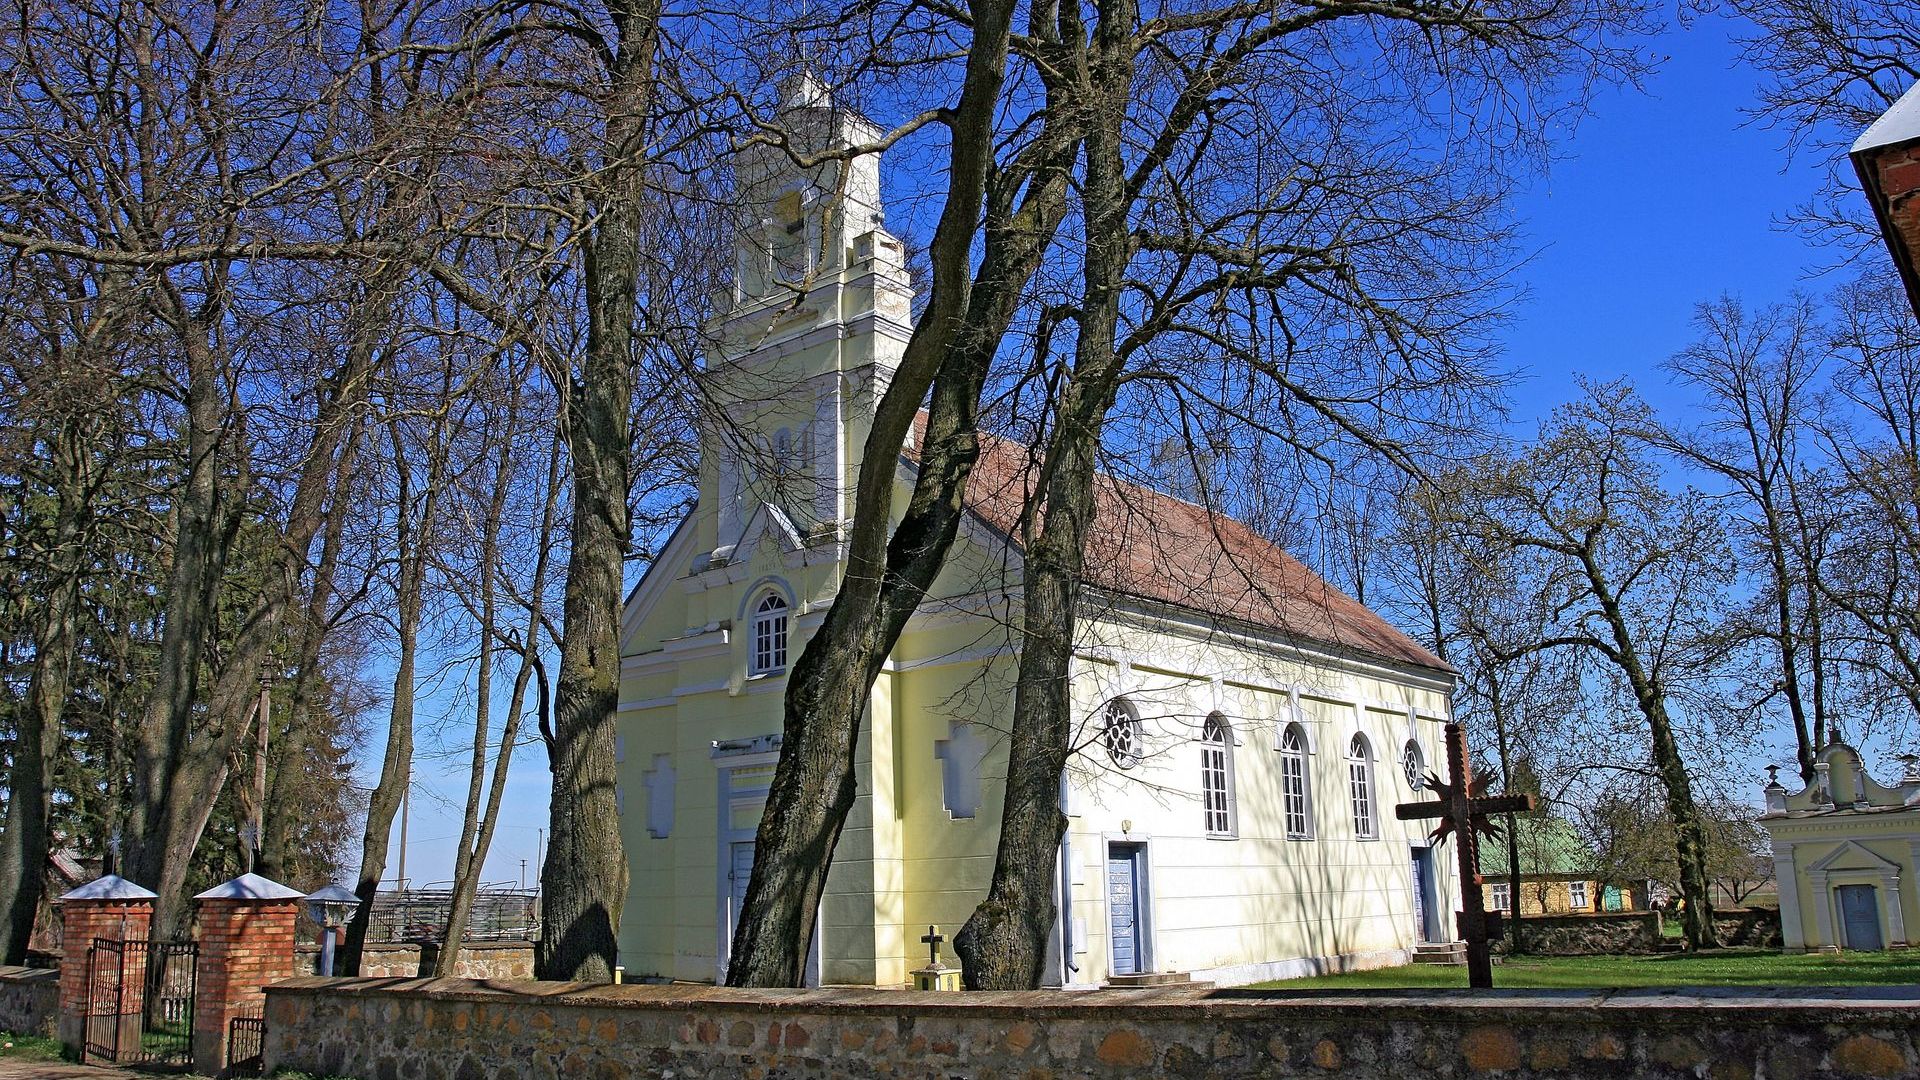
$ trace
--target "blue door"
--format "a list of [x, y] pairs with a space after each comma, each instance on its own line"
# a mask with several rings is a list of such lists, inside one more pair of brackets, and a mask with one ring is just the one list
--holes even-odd
[[1435, 918], [1437, 904], [1435, 894], [1432, 848], [1423, 846], [1412, 848], [1412, 877], [1414, 910], [1420, 941], [1433, 942], [1440, 940]]
[[1112, 971], [1116, 976], [1141, 973], [1142, 953], [1139, 920], [1138, 864], [1141, 850], [1137, 845], [1110, 845], [1107, 874], [1108, 878]]
[[1863, 950], [1879, 950], [1883, 948], [1876, 890], [1872, 885], [1842, 885], [1837, 890], [1843, 925], [1843, 943], [1848, 949]]

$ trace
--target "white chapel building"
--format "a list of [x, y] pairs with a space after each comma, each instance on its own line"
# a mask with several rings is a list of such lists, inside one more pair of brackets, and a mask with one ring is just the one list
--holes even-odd
[[[1450, 848], [1428, 846], [1425, 823], [1395, 821], [1393, 805], [1418, 798], [1414, 782], [1440, 762], [1454, 674], [1441, 661], [1241, 523], [1164, 494], [1111, 479], [1102, 486], [1073, 690], [1082, 737], [1061, 796], [1071, 824], [1059, 852], [1048, 984], [1084, 988], [1143, 973], [1181, 972], [1222, 985], [1406, 961], [1417, 944], [1452, 940], [1457, 895]], [[915, 459], [861, 462], [868, 418], [910, 336], [912, 290], [900, 241], [884, 229], [879, 154], [802, 171], [765, 146], [739, 162], [742, 220], [735, 281], [703, 379], [725, 416], [704, 434], [698, 501], [624, 605], [617, 778], [631, 882], [620, 933], [620, 960], [630, 976], [713, 982], [722, 976], [779, 742], [786, 671], [823, 618], [840, 581], [854, 476], [863, 465], [893, 470], [905, 501]], [[969, 516], [947, 566], [881, 674], [859, 737], [857, 800], [838, 847], [814, 937], [810, 982], [901, 987], [927, 954], [919, 939], [931, 923], [952, 934], [985, 895], [995, 848], [1018, 643], [1006, 629], [1020, 614], [1019, 516], [1034, 480], [1026, 448], [990, 439], [968, 494]], [[857, 146], [879, 132], [805, 85], [789, 99], [787, 119], [812, 145]]]

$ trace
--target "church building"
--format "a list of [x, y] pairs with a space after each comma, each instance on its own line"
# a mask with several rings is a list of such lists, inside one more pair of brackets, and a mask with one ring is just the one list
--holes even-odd
[[1908, 928], [1920, 926], [1920, 796], [1920, 759], [1905, 755], [1902, 777], [1895, 785], [1881, 785], [1868, 772], [1860, 752], [1836, 735], [1814, 756], [1814, 779], [1799, 792], [1790, 792], [1774, 777], [1764, 788], [1766, 811], [1758, 820], [1770, 836], [1779, 893], [1783, 944], [1795, 951], [1875, 950], [1906, 947], [1911, 940]]
[[[1452, 941], [1457, 892], [1450, 848], [1429, 846], [1426, 823], [1396, 821], [1393, 810], [1440, 761], [1454, 675], [1444, 663], [1243, 524], [1168, 495], [1107, 477], [1101, 488], [1072, 686], [1080, 737], [1061, 790], [1070, 828], [1059, 849], [1048, 984], [1088, 988], [1165, 972], [1227, 984], [1406, 962], [1420, 944]], [[862, 462], [868, 421], [910, 337], [913, 294], [902, 243], [884, 228], [879, 153], [801, 170], [779, 148], [749, 148], [737, 163], [741, 223], [733, 287], [714, 323], [717, 344], [701, 377], [715, 417], [704, 430], [697, 504], [628, 598], [623, 613], [618, 785], [630, 879], [619, 954], [629, 976], [713, 982], [723, 976], [767, 789], [779, 753], [785, 675], [830, 606], [842, 574], [854, 479], [863, 466], [892, 470], [903, 506], [915, 466], [912, 446], [897, 460]], [[858, 739], [857, 798], [832, 866], [810, 953], [809, 982], [899, 988], [927, 955], [919, 940], [931, 923], [955, 932], [986, 893], [997, 837], [1021, 612], [1018, 522], [1035, 481], [1027, 448], [990, 438], [967, 496], [969, 514], [948, 563], [879, 677]], [[802, 148], [862, 146], [881, 133], [804, 80], [787, 88], [785, 120]]]

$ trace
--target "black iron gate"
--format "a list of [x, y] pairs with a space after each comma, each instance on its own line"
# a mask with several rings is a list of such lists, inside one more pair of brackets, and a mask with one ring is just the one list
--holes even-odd
[[263, 1016], [235, 1016], [230, 1022], [226, 1066], [226, 1076], [260, 1076], [263, 1072], [263, 1048], [265, 1032], [265, 1021]]
[[88, 998], [85, 1016], [85, 1058], [90, 1061], [149, 1065], [183, 1069], [191, 1067], [197, 945], [191, 941], [159, 942], [95, 938], [88, 954]]

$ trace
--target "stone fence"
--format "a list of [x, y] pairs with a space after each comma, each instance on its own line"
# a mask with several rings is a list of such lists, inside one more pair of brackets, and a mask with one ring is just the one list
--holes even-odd
[[0, 966], [0, 1031], [26, 1035], [55, 1036], [59, 1014], [60, 984], [58, 969], [49, 969]]
[[1799, 995], [1770, 991], [1495, 991], [1472, 995], [1456, 991], [1347, 992], [1170, 988], [1084, 992], [946, 994], [852, 989], [751, 991], [691, 986], [591, 986], [567, 983], [303, 978], [268, 988], [265, 1067], [368, 1080], [501, 1078], [737, 1076], [782, 1078], [966, 1077], [975, 1080], [1066, 1078], [1339, 1076], [1345, 1080], [1384, 1080], [1401, 1077], [1708, 1078], [1720, 1080], [1910, 1077], [1920, 1073], [1920, 987], [1841, 990]]
[[[1651, 954], [1659, 951], [1663, 941], [1663, 915], [1657, 911], [1528, 916], [1518, 920], [1523, 953], [1540, 956], [1577, 956], [1619, 954]], [[1715, 923], [1722, 946], [1778, 948], [1782, 942], [1778, 909], [1756, 908], [1715, 911]], [[1493, 943], [1496, 952], [1507, 951], [1509, 939], [1504, 934]]]
[[[1521, 951], [1530, 955], [1545, 956], [1579, 956], [1613, 954], [1649, 954], [1657, 952], [1662, 940], [1662, 917], [1658, 911], [1529, 916], [1518, 920]], [[1496, 951], [1505, 951], [1511, 939], [1504, 934], [1494, 942]]]
[[1720, 943], [1724, 946], [1740, 946], [1770, 948], [1780, 948], [1783, 944], [1780, 911], [1776, 908], [1732, 908], [1715, 910], [1715, 924]]
[[[457, 977], [486, 980], [523, 980], [533, 978], [533, 942], [523, 941], [470, 942], [462, 946], [456, 969]], [[428, 975], [441, 947], [438, 943], [413, 942], [409, 943], [369, 943], [363, 946], [360, 973], [364, 977], [396, 977], [409, 979]], [[300, 945], [296, 950], [295, 972], [310, 974], [318, 972], [319, 945]]]

